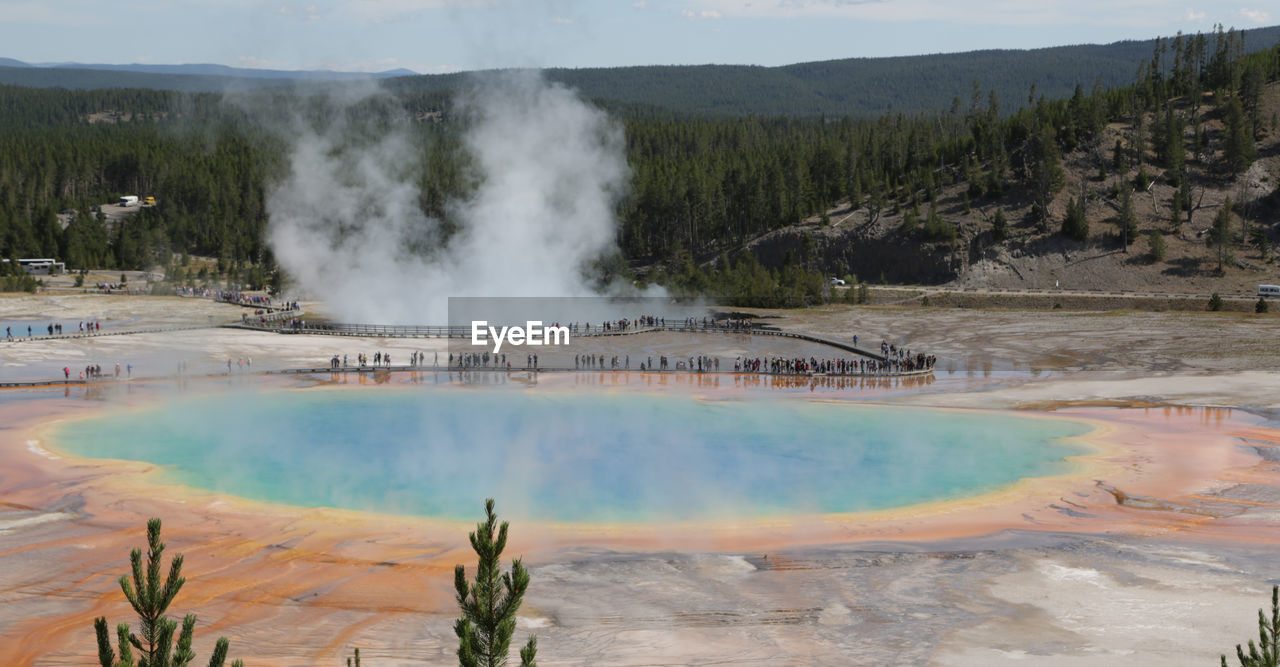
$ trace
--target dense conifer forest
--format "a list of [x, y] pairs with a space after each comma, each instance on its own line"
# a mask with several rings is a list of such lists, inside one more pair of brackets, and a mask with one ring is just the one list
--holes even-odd
[[[1157, 40], [1131, 40], [1102, 45], [1076, 45], [1024, 50], [987, 50], [959, 53], [879, 58], [855, 58], [794, 64], [776, 67], [724, 65], [643, 66], [544, 70], [547, 78], [579, 90], [584, 97], [600, 102], [642, 105], [680, 113], [811, 117], [816, 116], [873, 118], [889, 113], [915, 114], [947, 109], [957, 96], [966, 102], [973, 81], [1007, 101], [1023, 98], [1032, 82], [1048, 100], [1069, 97], [1076, 85], [1114, 87], [1131, 83], [1138, 67], [1158, 48]], [[100, 66], [38, 68], [0, 57], [0, 84], [75, 89], [112, 88], [143, 88], [197, 92], [220, 92], [295, 85], [318, 77], [263, 70], [244, 72], [208, 66], [173, 67], [134, 65], [112, 72]], [[467, 87], [472, 73], [387, 77], [385, 87], [397, 93], [447, 93]], [[1244, 54], [1268, 49], [1280, 39], [1280, 25], [1237, 32]], [[1005, 105], [1008, 114], [1022, 105]], [[177, 71], [199, 72], [180, 76]], [[1193, 43], [1196, 35], [1182, 38]], [[1206, 47], [1192, 43], [1191, 49]]]
[[[1034, 214], [1067, 236], [1080, 237], [1079, 215], [1051, 221], [1049, 203], [1062, 187], [1062, 154], [1083, 149], [1097, 156], [1098, 169], [1127, 169], [1136, 163], [1190, 189], [1193, 179], [1228, 180], [1252, 164], [1255, 138], [1276, 122], [1263, 114], [1259, 100], [1265, 85], [1280, 78], [1280, 44], [1247, 55], [1241, 32], [1218, 30], [1215, 34], [1156, 41], [1132, 84], [1114, 87], [1077, 81], [1070, 96], [1054, 100], [1035, 85], [1012, 100], [974, 82], [966, 95], [938, 112], [882, 115], [878, 118], [708, 115], [683, 113], [623, 101], [602, 103], [624, 125], [632, 188], [619, 204], [618, 244], [629, 266], [643, 268], [650, 279], [725, 292], [772, 293], [742, 285], [800, 285], [803, 293], [815, 296], [832, 268], [796, 252], [766, 268], [741, 247], [755, 237], [823, 213], [843, 200], [872, 219], [883, 213], [905, 211], [900, 233], [925, 245], [951, 243], [958, 230], [936, 211], [941, 189], [961, 184], [967, 202], [997, 202], [1010, 188], [1032, 193]], [[229, 103], [223, 95], [140, 89], [60, 90], [0, 85], [0, 257], [56, 256], [71, 266], [131, 269], [173, 265], [187, 255], [214, 256], [227, 276], [259, 284], [274, 268], [264, 240], [266, 190], [282, 175], [288, 145], [280, 135], [255, 124], [244, 103]], [[449, 222], [449, 201], [474, 188], [447, 92], [400, 92], [390, 122], [405, 122], [426, 158], [419, 176], [422, 211]], [[160, 203], [108, 226], [91, 208], [125, 194], [155, 195]], [[1122, 146], [1101, 145], [1102, 129], [1109, 121], [1158, 118]], [[249, 93], [259, 109], [285, 104], [286, 92]], [[1210, 117], [1220, 119], [1226, 131], [1211, 135], [1200, 128]], [[779, 271], [801, 272], [784, 280]], [[615, 258], [612, 270], [628, 270]]]

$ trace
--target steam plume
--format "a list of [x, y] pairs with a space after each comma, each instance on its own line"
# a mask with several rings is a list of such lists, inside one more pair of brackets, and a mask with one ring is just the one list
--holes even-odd
[[[440, 222], [421, 214], [416, 180], [424, 156], [417, 153], [404, 117], [384, 121], [371, 136], [368, 124], [355, 125], [341, 113], [328, 125], [298, 120], [288, 176], [268, 194], [269, 240], [279, 263], [306, 291], [328, 303], [334, 316], [344, 321], [413, 324], [445, 322], [448, 296], [583, 296], [591, 293], [583, 277], [584, 265], [614, 249], [616, 222], [612, 213], [628, 177], [622, 132], [603, 112], [582, 102], [571, 90], [544, 81], [538, 73], [524, 72], [487, 76], [456, 104], [466, 125], [464, 143], [477, 171], [479, 185], [466, 200], [449, 202], [449, 211], [461, 227], [445, 242]], [[371, 98], [329, 99], [347, 110]]]

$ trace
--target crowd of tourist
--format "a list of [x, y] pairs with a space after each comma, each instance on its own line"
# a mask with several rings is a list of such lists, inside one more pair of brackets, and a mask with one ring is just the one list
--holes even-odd
[[[51, 322], [45, 326], [40, 328], [34, 328], [30, 325], [26, 325], [26, 337], [30, 338], [35, 336], [44, 335], [52, 336], [57, 335], [63, 335], [63, 323]], [[88, 332], [95, 333], [101, 330], [101, 321], [80, 321], [78, 324], [78, 331], [82, 333]], [[5, 327], [5, 337], [9, 339], [15, 338], [12, 325]], [[19, 338], [23, 337], [20, 329], [18, 335]]]
[[[330, 369], [373, 367], [389, 368], [392, 364], [391, 352], [377, 351], [371, 357], [364, 353], [358, 353], [353, 356], [346, 354], [334, 354], [329, 360]], [[425, 352], [417, 351], [411, 351], [409, 357], [409, 366], [416, 368], [427, 366], [427, 356]], [[439, 352], [434, 352], [431, 357], [433, 366], [438, 366]], [[450, 355], [450, 365], [453, 360], [453, 355]], [[354, 358], [355, 366], [350, 363]]]
[[301, 310], [300, 305], [297, 301], [291, 301], [277, 302], [267, 295], [263, 294], [257, 294], [235, 290], [213, 290], [202, 288], [188, 288], [182, 288], [181, 295], [186, 296], [196, 296], [214, 299], [216, 301], [244, 306], [255, 307], [278, 311], [282, 310], [291, 311]]
[[[93, 364], [85, 366], [79, 373], [79, 380], [94, 379], [101, 379], [109, 376], [103, 370], [101, 364]], [[122, 368], [121, 364], [115, 363], [112, 378], [119, 379], [122, 373]], [[130, 363], [123, 368], [127, 378], [132, 378], [133, 365]], [[69, 380], [71, 370], [69, 366], [64, 366], [63, 370], [64, 374], [64, 379]]]
[[931, 355], [902, 353], [882, 359], [864, 358], [851, 359], [841, 358], [831, 358], [827, 359], [774, 357], [736, 358], [734, 368], [735, 372], [744, 372], [782, 374], [861, 375], [877, 375], [910, 373], [932, 369], [937, 359]]
[[[822, 376], [878, 376], [908, 374], [932, 369], [937, 360], [933, 355], [915, 354], [893, 346], [884, 359], [864, 358], [742, 357], [734, 359], [733, 368], [734, 373]], [[635, 367], [640, 371], [683, 371], [697, 373], [720, 372], [722, 359], [709, 355], [697, 355], [680, 359], [660, 355], [647, 357]], [[507, 354], [483, 352], [448, 352], [446, 368], [466, 370], [479, 369], [510, 370], [514, 367]], [[574, 354], [573, 370], [632, 370], [630, 355]], [[329, 369], [391, 367], [391, 353], [379, 351], [370, 356], [361, 352], [353, 357], [335, 354], [329, 360]], [[426, 353], [412, 351], [408, 367], [417, 368], [428, 366]], [[523, 369], [539, 369], [538, 354], [529, 354], [524, 361]], [[439, 353], [434, 353], [429, 366], [439, 367]]]
[[185, 286], [177, 288], [177, 295], [186, 297], [212, 298], [216, 291], [206, 287]]
[[[450, 368], [456, 367], [466, 369], [486, 368], [511, 369], [511, 364], [506, 353], [492, 353], [486, 352], [462, 352], [457, 354], [449, 353], [447, 361]], [[533, 360], [532, 355], [527, 355], [526, 366], [530, 368]]]
[[574, 357], [575, 369], [603, 369], [607, 368], [611, 370], [624, 369], [630, 369], [630, 359], [629, 355], [614, 355], [608, 358], [604, 355], [587, 354], [581, 354]]
[[251, 306], [271, 306], [271, 299], [268, 295], [254, 294], [233, 290], [215, 290], [212, 294], [212, 298], [216, 301], [240, 305]]
[[[565, 325], [571, 333], [585, 334], [598, 333], [628, 332], [646, 328], [688, 330], [707, 330], [711, 329], [730, 330], [749, 330], [753, 326], [748, 320], [728, 318], [719, 319], [711, 317], [696, 318], [692, 317], [669, 321], [663, 316], [641, 315], [632, 320], [627, 318], [603, 321], [598, 324], [587, 322], [575, 322]], [[551, 326], [560, 326], [558, 323]]]

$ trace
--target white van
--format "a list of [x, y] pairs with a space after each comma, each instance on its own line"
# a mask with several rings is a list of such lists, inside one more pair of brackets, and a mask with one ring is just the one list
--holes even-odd
[[1261, 297], [1280, 297], [1280, 286], [1276, 285], [1258, 285], [1257, 295]]

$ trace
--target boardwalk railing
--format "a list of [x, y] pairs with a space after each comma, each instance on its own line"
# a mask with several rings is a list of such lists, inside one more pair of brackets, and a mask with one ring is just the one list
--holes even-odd
[[[263, 324], [251, 318], [250, 321], [225, 326], [255, 329], [287, 334], [308, 334], [363, 337], [399, 338], [469, 338], [472, 334], [470, 326], [380, 325], [298, 321]], [[852, 344], [811, 334], [756, 327], [725, 326], [714, 324], [700, 324], [671, 323], [651, 326], [631, 326], [626, 328], [606, 330], [594, 325], [589, 329], [580, 328], [572, 333], [572, 337], [594, 337], [628, 335], [658, 331], [775, 336], [794, 339], [832, 347], [878, 361], [886, 361], [888, 357], [876, 351], [859, 348]]]
[[396, 372], [477, 373], [575, 373], [585, 375], [605, 373], [641, 373], [665, 375], [722, 375], [765, 376], [771, 377], [855, 378], [897, 378], [929, 375], [935, 372], [933, 368], [906, 370], [892, 370], [884, 369], [860, 371], [838, 372], [752, 370], [716, 369], [701, 370], [684, 368], [643, 369], [627, 367], [607, 368], [580, 368], [549, 366], [545, 367], [480, 365], [473, 366], [420, 364], [385, 366], [377, 365], [312, 367], [273, 369], [260, 372], [267, 375], [341, 374], [347, 373], [364, 374], [379, 374]]
[[128, 326], [120, 325], [102, 329], [69, 331], [62, 333], [22, 336], [0, 337], [0, 343], [13, 343], [46, 340], [92, 338], [98, 337], [152, 333], [163, 333], [179, 331], [214, 328], [222, 325], [212, 323], [204, 324], [159, 325], [149, 326]]
[[299, 316], [299, 311], [289, 311], [279, 314], [275, 322], [268, 320], [267, 325], [263, 325], [254, 316], [245, 322], [223, 325], [227, 327], [257, 329], [286, 334], [310, 334], [344, 336], [399, 338], [459, 338], [470, 337], [471, 331], [469, 327], [351, 324], [319, 322], [289, 322]]
[[243, 314], [240, 324], [245, 325], [257, 325], [257, 328], [266, 328], [265, 325], [269, 323], [272, 324], [288, 320], [301, 318], [306, 314], [301, 310], [278, 310], [274, 311], [269, 310], [259, 314], [251, 314], [247, 313]]

